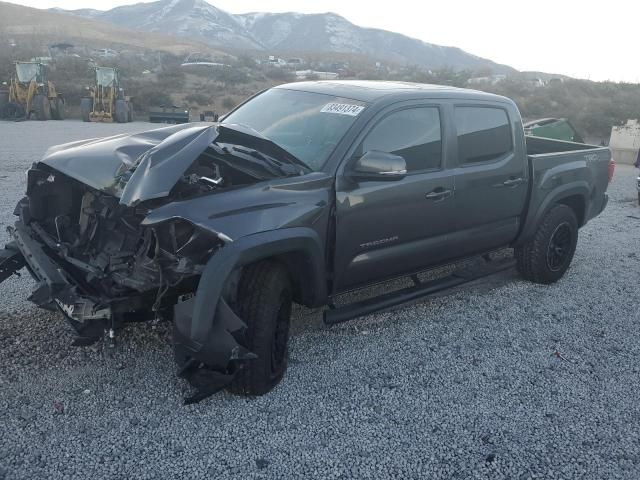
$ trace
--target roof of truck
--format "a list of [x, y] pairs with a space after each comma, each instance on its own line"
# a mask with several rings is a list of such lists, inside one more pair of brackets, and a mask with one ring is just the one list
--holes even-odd
[[412, 98], [422, 98], [426, 97], [439, 98], [460, 98], [499, 101], [505, 102], [505, 97], [479, 91], [440, 85], [393, 81], [340, 80], [333, 80], [329, 81], [309, 81], [292, 83], [281, 85], [275, 88], [281, 88], [326, 94], [366, 102], [373, 102], [388, 96]]

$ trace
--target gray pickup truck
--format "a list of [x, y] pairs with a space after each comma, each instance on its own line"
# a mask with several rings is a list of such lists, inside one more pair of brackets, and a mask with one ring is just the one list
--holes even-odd
[[[519, 112], [510, 99], [475, 91], [407, 83], [331, 81], [287, 84], [258, 93], [215, 124], [185, 124], [134, 134], [82, 141], [51, 148], [28, 172], [26, 195], [16, 206], [16, 224], [9, 229], [12, 238], [0, 256], [0, 281], [25, 266], [37, 282], [29, 299], [44, 308], [59, 310], [77, 331], [77, 344], [86, 344], [115, 333], [126, 321], [165, 318], [174, 323], [174, 343], [179, 372], [197, 386], [196, 400], [223, 387], [247, 394], [265, 394], [279, 382], [286, 370], [290, 314], [293, 301], [311, 307], [327, 306], [325, 322], [335, 323], [433, 293], [495, 271], [489, 252], [513, 246], [515, 259], [508, 259], [526, 280], [548, 284], [561, 278], [572, 260], [580, 227], [604, 210], [614, 165], [608, 148], [525, 136]], [[336, 295], [401, 276], [414, 280], [409, 287], [347, 305], [336, 306]], [[481, 255], [488, 267], [422, 282], [416, 273]]]

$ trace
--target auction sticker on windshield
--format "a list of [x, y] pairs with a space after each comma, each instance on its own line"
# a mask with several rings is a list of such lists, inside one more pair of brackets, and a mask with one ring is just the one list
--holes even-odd
[[339, 103], [327, 103], [321, 110], [321, 112], [328, 113], [332, 113], [352, 116], [356, 116], [366, 107], [358, 105]]

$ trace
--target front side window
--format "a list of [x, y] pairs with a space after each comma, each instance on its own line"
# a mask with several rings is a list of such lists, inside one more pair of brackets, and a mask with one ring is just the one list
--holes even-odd
[[434, 107], [420, 107], [401, 110], [392, 113], [380, 121], [367, 136], [362, 145], [362, 153], [374, 150], [390, 153], [401, 156], [405, 159], [408, 172], [436, 169], [441, 168], [442, 153], [441, 130], [439, 110]]
[[96, 68], [96, 76], [97, 84], [105, 87], [112, 86], [115, 80], [115, 70], [111, 68]]
[[462, 165], [493, 161], [512, 151], [513, 147], [512, 138], [512, 132], [506, 111], [500, 108], [484, 107], [455, 107], [455, 121], [457, 130], [459, 163]]
[[224, 118], [223, 123], [245, 125], [258, 132], [302, 161], [313, 170], [317, 171], [321, 169], [331, 153], [366, 106], [364, 102], [312, 92], [274, 88], [263, 93], [252, 99]]

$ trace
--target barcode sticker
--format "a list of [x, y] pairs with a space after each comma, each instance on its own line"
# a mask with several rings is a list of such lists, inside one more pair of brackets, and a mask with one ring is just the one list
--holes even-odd
[[321, 112], [328, 113], [332, 113], [353, 116], [357, 116], [363, 109], [364, 111], [364, 106], [356, 105], [352, 104], [334, 103], [327, 103], [321, 110]]

